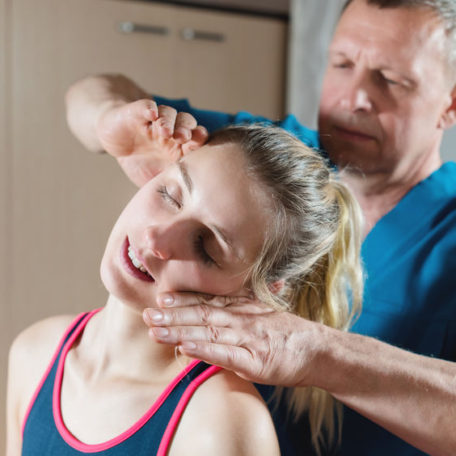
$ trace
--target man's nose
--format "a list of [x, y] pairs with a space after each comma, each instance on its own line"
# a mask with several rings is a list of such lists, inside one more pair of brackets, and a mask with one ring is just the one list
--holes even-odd
[[369, 88], [369, 83], [364, 76], [358, 75], [351, 81], [341, 99], [341, 107], [344, 109], [354, 113], [357, 112], [369, 112], [373, 109], [373, 105]]

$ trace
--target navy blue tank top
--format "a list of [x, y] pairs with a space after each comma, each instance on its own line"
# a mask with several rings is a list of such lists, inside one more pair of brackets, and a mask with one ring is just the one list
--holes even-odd
[[100, 444], [86, 444], [76, 439], [66, 428], [63, 422], [60, 409], [60, 396], [65, 358], [73, 343], [83, 330], [88, 321], [97, 311], [79, 315], [65, 333], [32, 399], [25, 417], [23, 427], [23, 435], [22, 456], [74, 456], [84, 454], [90, 454], [108, 456], [139, 456], [166, 455], [179, 421], [190, 398], [199, 385], [221, 369], [196, 360], [189, 364], [168, 386], [143, 417], [127, 430], [115, 438]]

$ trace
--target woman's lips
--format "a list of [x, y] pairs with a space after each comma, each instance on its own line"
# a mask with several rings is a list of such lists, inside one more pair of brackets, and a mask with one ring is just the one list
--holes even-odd
[[140, 280], [148, 282], [155, 282], [154, 278], [146, 272], [141, 271], [133, 264], [131, 259], [128, 254], [128, 252], [130, 245], [128, 238], [126, 238], [122, 246], [121, 250], [121, 254], [120, 254], [122, 262], [127, 272], [134, 277]]

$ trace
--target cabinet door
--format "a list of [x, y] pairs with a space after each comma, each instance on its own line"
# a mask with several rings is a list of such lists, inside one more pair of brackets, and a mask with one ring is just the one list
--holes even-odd
[[[180, 41], [178, 59], [175, 63], [176, 73], [176, 93], [183, 97], [191, 95], [192, 102], [197, 106], [203, 106], [210, 109], [232, 112], [243, 110], [273, 118], [278, 118], [283, 115], [284, 83], [285, 65], [286, 23], [280, 20], [205, 11], [182, 9], [177, 17], [177, 27]], [[184, 39], [186, 31], [195, 35], [193, 39]], [[211, 39], [219, 37], [221, 41]]]
[[12, 325], [17, 330], [46, 315], [80, 311], [104, 305], [106, 293], [99, 279], [99, 264], [108, 234], [122, 207], [134, 190], [114, 161], [103, 156], [86, 152], [71, 135], [66, 126], [64, 107], [64, 93], [75, 79], [93, 72], [125, 70], [136, 61], [146, 61], [148, 65], [138, 65], [145, 76], [152, 67], [147, 58], [149, 50], [134, 43], [125, 44], [125, 37], [115, 30], [116, 22], [124, 19], [127, 13], [134, 20], [144, 19], [157, 20], [158, 14], [141, 8], [136, 3], [86, 0], [15, 0], [11, 2], [12, 26], [12, 58], [10, 71], [12, 140], [8, 153], [10, 181], [9, 192], [14, 203], [9, 214], [11, 236], [10, 242], [11, 258], [9, 264], [11, 279], [9, 283]]

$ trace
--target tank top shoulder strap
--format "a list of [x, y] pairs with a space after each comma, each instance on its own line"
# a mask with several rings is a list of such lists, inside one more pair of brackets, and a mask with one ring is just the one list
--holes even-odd
[[27, 408], [22, 424], [22, 435], [23, 435], [25, 426], [31, 410], [35, 402], [38, 395], [42, 388], [44, 383], [49, 375], [50, 372], [60, 357], [62, 350], [66, 343], [77, 329], [80, 327], [83, 322], [85, 323], [89, 317], [97, 310], [92, 312], [84, 312], [77, 315], [77, 316], [71, 323], [67, 328], [61, 337], [59, 342], [49, 363], [46, 370], [42, 376], [40, 381], [36, 388]]
[[180, 420], [191, 398], [199, 386], [222, 369], [220, 367], [211, 365], [201, 361], [195, 360], [188, 367], [188, 373], [186, 376], [186, 385], [180, 396], [180, 398], [175, 407], [172, 415], [164, 432], [158, 449], [157, 456], [166, 456], [177, 428]]

